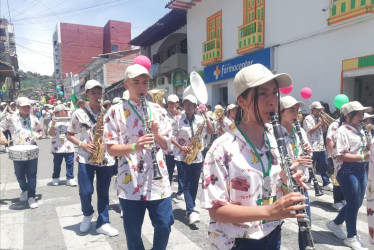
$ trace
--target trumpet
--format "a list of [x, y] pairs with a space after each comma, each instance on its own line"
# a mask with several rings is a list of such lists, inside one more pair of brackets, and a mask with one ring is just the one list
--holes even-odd
[[335, 121], [336, 120], [329, 115], [328, 114], [321, 110], [319, 114], [320, 114], [321, 119], [323, 119], [325, 123], [329, 126], [331, 123]]
[[224, 112], [223, 108], [215, 108], [214, 112], [211, 113], [210, 118], [213, 120], [217, 120], [221, 118], [224, 113]]

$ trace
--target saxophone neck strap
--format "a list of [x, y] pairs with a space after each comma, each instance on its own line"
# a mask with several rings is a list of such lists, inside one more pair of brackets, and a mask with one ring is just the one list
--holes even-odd
[[186, 113], [187, 119], [188, 120], [191, 130], [192, 137], [191, 138], [195, 137], [194, 136], [193, 122], [195, 117], [194, 114], [192, 114], [191, 119], [189, 119], [187, 114]]
[[[84, 109], [83, 107], [83, 109], [88, 116], [92, 123], [95, 124], [97, 123], [97, 121], [93, 116], [89, 110], [85, 107]], [[100, 115], [100, 112], [99, 113]]]

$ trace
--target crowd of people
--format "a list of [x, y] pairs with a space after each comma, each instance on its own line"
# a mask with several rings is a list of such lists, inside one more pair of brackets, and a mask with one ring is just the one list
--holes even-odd
[[[374, 175], [370, 169], [374, 163], [372, 148], [372, 110], [356, 101], [347, 102], [339, 109], [339, 119], [333, 119], [321, 102], [314, 102], [309, 106], [311, 113], [300, 118], [300, 112], [305, 103], [288, 95], [280, 97], [279, 89], [292, 85], [292, 78], [287, 74], [274, 74], [261, 64], [255, 64], [244, 68], [236, 74], [233, 86], [236, 103], [227, 105], [219, 102], [213, 109], [208, 105], [201, 108], [196, 97], [190, 93], [181, 99], [172, 93], [161, 103], [144, 100], [149, 88], [149, 80], [153, 78], [143, 66], [136, 64], [126, 68], [124, 84], [126, 91], [121, 98], [117, 97], [110, 101], [101, 102], [103, 91], [102, 85], [94, 79], [85, 83], [85, 97], [88, 101], [79, 100], [77, 109], [65, 103], [32, 107], [28, 98], [22, 96], [8, 105], [2, 102], [2, 112], [0, 118], [0, 144], [6, 145], [7, 150], [14, 161], [15, 174], [21, 190], [20, 201], [27, 201], [31, 209], [38, 208], [38, 203], [35, 198], [38, 157], [37, 153], [32, 157], [16, 153], [14, 147], [35, 146], [43, 136], [52, 138], [51, 149], [53, 160], [52, 185], [59, 185], [62, 161], [66, 162], [66, 185], [78, 186], [83, 218], [79, 228], [81, 232], [89, 232], [94, 209], [91, 203], [96, 176], [97, 207], [98, 215], [96, 226], [97, 233], [113, 236], [119, 235], [118, 229], [111, 227], [109, 217], [109, 189], [113, 175], [121, 208], [128, 249], [144, 249], [140, 232], [147, 209], [154, 229], [153, 249], [166, 249], [174, 219], [171, 196], [171, 184], [176, 166], [178, 188], [176, 194], [178, 200], [185, 201], [188, 223], [192, 225], [201, 221], [196, 206], [207, 209], [211, 218], [207, 234], [210, 248], [215, 249], [280, 249], [283, 219], [288, 218], [311, 221], [308, 192], [312, 176], [316, 170], [322, 178], [322, 189], [333, 193], [332, 206], [339, 212], [336, 218], [326, 223], [327, 228], [352, 249], [367, 249], [356, 231], [357, 213], [363, 202], [368, 182], [368, 225], [374, 232], [374, 208], [371, 184]], [[299, 249], [305, 249], [311, 244], [304, 230], [299, 230]], [[277, 138], [274, 125], [278, 118], [283, 137]], [[74, 177], [74, 156], [78, 164], [78, 184]], [[195, 204], [199, 187], [201, 188], [201, 204]], [[298, 191], [291, 190], [291, 178]], [[288, 153], [286, 161], [282, 156], [283, 150]], [[342, 229], [344, 221], [347, 229], [347, 236]], [[285, 148], [279, 143], [280, 138], [284, 142]], [[156, 171], [160, 176], [155, 179]], [[43, 117], [43, 123], [38, 119]]]

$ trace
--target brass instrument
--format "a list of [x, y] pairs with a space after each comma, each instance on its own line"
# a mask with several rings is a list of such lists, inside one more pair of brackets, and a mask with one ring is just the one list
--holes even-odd
[[373, 124], [369, 123], [370, 124], [366, 124], [366, 129], [368, 132], [372, 130], [373, 128]]
[[221, 107], [216, 108], [218, 107], [216, 107], [214, 111], [214, 113], [213, 111], [210, 115], [210, 118], [213, 120], [217, 120], [221, 118], [224, 113], [224, 109]]
[[[97, 164], [101, 164], [104, 154], [105, 147], [103, 144], [103, 135], [102, 131], [98, 133], [99, 127], [100, 129], [103, 125], [104, 121], [105, 110], [103, 107], [103, 105], [101, 105], [101, 109], [99, 117], [98, 116], [97, 122], [95, 126], [95, 130], [93, 140], [93, 144], [95, 145], [96, 149], [96, 151], [95, 152], [91, 154], [89, 158], [90, 162]], [[97, 101], [100, 102], [100, 100]]]
[[336, 120], [329, 115], [328, 114], [321, 110], [319, 114], [320, 114], [321, 119], [323, 119], [325, 123], [329, 126], [331, 123], [335, 121]]
[[151, 97], [153, 102], [159, 104], [161, 107], [163, 102], [163, 97], [166, 92], [166, 90], [164, 89], [154, 89], [149, 91], [148, 90], [148, 95]]
[[185, 154], [185, 158], [183, 162], [187, 164], [187, 165], [191, 165], [197, 156], [198, 153], [202, 150], [202, 146], [200, 142], [200, 136], [202, 132], [205, 125], [205, 119], [204, 122], [200, 125], [192, 139], [190, 144], [191, 150], [190, 152]]

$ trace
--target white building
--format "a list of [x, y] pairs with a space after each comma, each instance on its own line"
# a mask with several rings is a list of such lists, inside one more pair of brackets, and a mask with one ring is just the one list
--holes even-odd
[[[204, 77], [209, 97], [208, 103], [214, 106], [219, 101], [230, 103], [235, 102], [233, 91], [233, 82], [235, 74], [240, 68], [246, 65], [259, 62], [270, 68], [275, 73], [289, 73], [294, 81], [293, 91], [289, 94], [300, 100], [300, 90], [305, 87], [311, 88], [313, 92], [310, 101], [324, 101], [330, 104], [331, 111], [334, 111], [333, 102], [335, 96], [341, 93], [346, 94], [350, 100], [357, 100], [366, 105], [374, 104], [374, 0], [324, 0], [302, 1], [295, 0], [283, 1], [257, 0], [172, 0], [166, 6], [173, 9], [187, 9], [188, 68], [188, 72], [204, 70]], [[306, 100], [306, 104], [312, 103]]]

